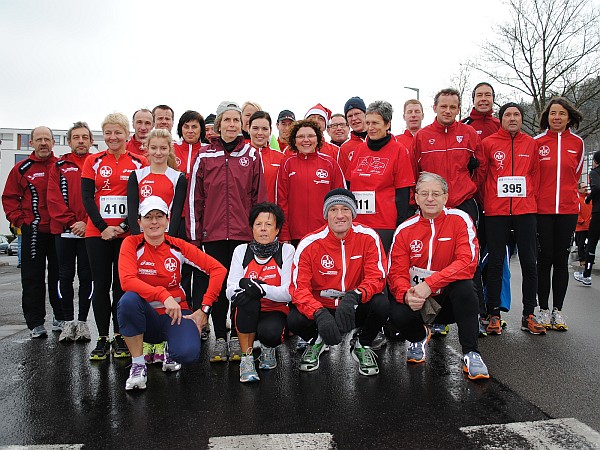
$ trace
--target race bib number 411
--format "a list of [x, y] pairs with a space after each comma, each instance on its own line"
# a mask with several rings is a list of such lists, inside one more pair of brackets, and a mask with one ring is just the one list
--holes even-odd
[[127, 197], [125, 196], [100, 196], [100, 212], [103, 219], [125, 219], [127, 216], [127, 205], [126, 207]]
[[357, 214], [375, 214], [376, 211], [375, 206], [375, 191], [354, 191], [353, 193], [355, 196], [357, 203]]
[[521, 176], [511, 176], [507, 177], [499, 177], [497, 187], [498, 197], [526, 197], [527, 194], [526, 189], [526, 181], [525, 177]]

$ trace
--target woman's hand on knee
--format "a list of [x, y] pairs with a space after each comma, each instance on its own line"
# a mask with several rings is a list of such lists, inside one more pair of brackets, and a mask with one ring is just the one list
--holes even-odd
[[183, 316], [184, 319], [188, 319], [194, 321], [199, 331], [199, 333], [201, 333], [203, 328], [206, 324], [208, 321], [208, 315], [203, 312], [204, 311], [198, 310], [193, 313], [188, 315]]
[[178, 326], [181, 322], [182, 316], [181, 308], [178, 302], [171, 296], [165, 300], [164, 304], [166, 312], [172, 319], [171, 325], [177, 324]]

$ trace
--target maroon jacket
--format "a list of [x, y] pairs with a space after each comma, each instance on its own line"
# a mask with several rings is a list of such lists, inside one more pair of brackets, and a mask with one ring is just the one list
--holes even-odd
[[72, 153], [64, 154], [51, 168], [50, 171], [47, 195], [48, 205], [52, 213], [50, 228], [52, 234], [60, 234], [64, 232], [69, 232], [71, 227], [75, 222], [82, 221], [87, 223], [88, 215], [83, 205], [81, 183], [81, 175], [84, 163], [89, 155], [79, 156]]
[[201, 148], [193, 164], [188, 186], [188, 198], [186, 218], [186, 228], [189, 239], [194, 243], [230, 240], [251, 241], [252, 233], [248, 223], [250, 209], [256, 204], [267, 200], [267, 195], [262, 174], [259, 152], [244, 140], [243, 136], [238, 136], [236, 146], [230, 153], [225, 149], [220, 138], [213, 139], [209, 145]]
[[17, 227], [27, 224], [36, 229], [41, 233], [50, 233], [50, 216], [47, 203], [47, 189], [50, 169], [57, 159], [52, 152], [49, 158], [42, 160], [36, 157], [33, 151], [28, 158], [16, 164], [11, 170], [8, 176], [2, 197], [3, 207], [8, 221]]

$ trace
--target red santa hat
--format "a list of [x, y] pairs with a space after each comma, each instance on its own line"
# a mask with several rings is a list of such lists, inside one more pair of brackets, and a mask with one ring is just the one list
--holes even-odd
[[328, 125], [332, 115], [332, 111], [325, 107], [319, 103], [320, 104], [314, 105], [316, 106], [311, 107], [305, 115], [305, 119], [312, 115], [319, 115], [323, 117], [325, 119], [326, 125]]

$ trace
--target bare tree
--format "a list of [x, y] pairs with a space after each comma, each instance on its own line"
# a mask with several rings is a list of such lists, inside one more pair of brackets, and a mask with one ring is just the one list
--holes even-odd
[[495, 38], [481, 45], [482, 53], [481, 58], [470, 63], [472, 67], [500, 84], [509, 87], [519, 102], [532, 104], [532, 114], [528, 115], [524, 127], [532, 131], [537, 130], [539, 118], [550, 98], [557, 95], [567, 97], [580, 109], [587, 111], [589, 106], [595, 103], [595, 108], [591, 108], [592, 115], [585, 118], [579, 133], [583, 138], [600, 130], [600, 116], [597, 104], [600, 93], [600, 81], [597, 77], [600, 72], [600, 13], [594, 0], [506, 0], [505, 4], [510, 9], [513, 20], [495, 27]]
[[461, 100], [461, 104], [459, 120], [469, 115], [471, 104], [470, 98], [471, 86], [470, 87], [471, 79], [472, 65], [470, 61], [460, 62], [458, 71], [451, 76], [449, 81], [451, 86], [459, 91]]

